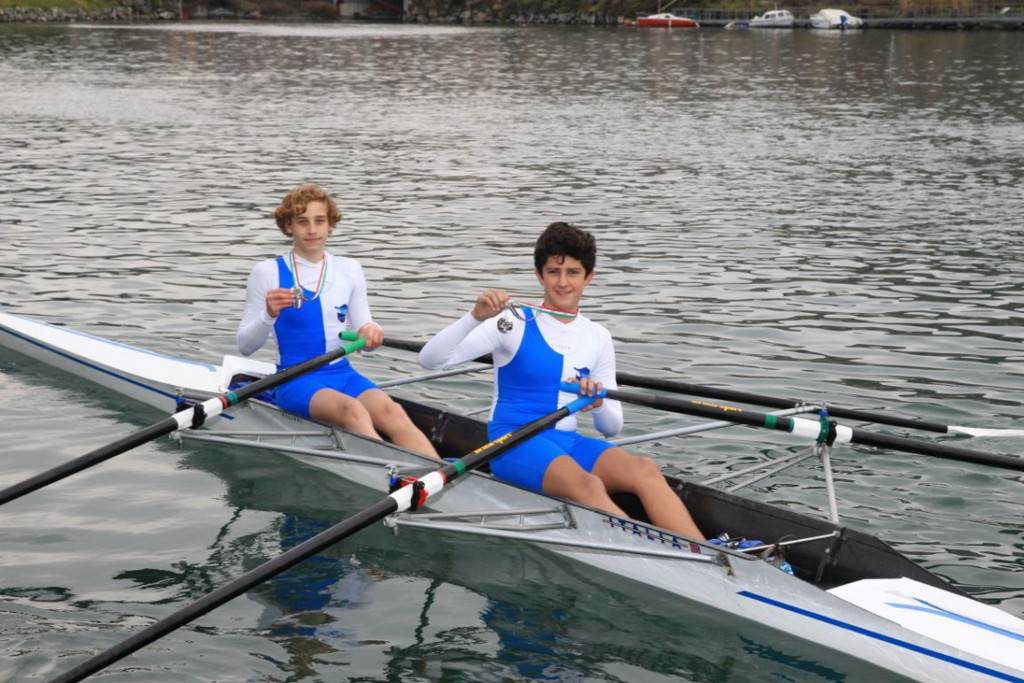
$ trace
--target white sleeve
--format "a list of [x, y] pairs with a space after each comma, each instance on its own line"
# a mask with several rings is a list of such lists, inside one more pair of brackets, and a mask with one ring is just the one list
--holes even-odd
[[270, 316], [266, 309], [266, 294], [278, 285], [273, 260], [257, 264], [253, 267], [246, 285], [246, 299], [245, 308], [237, 332], [237, 345], [240, 353], [248, 357], [263, 346], [273, 328], [276, 319]]
[[[613, 341], [609, 332], [602, 328], [605, 338], [598, 353], [597, 363], [591, 373], [592, 379], [600, 381], [606, 389], [617, 389], [616, 372], [616, 360]], [[614, 436], [622, 431], [624, 420], [621, 402], [610, 399], [605, 399], [601, 407], [589, 412], [593, 415], [595, 428], [605, 436]]]
[[435, 335], [420, 351], [419, 361], [422, 366], [429, 369], [447, 369], [494, 351], [498, 346], [497, 332], [495, 331], [494, 318], [483, 321], [476, 320], [471, 313], [467, 313]]
[[356, 261], [353, 271], [354, 282], [352, 291], [348, 305], [349, 317], [355, 330], [360, 329], [363, 325], [373, 322], [368, 301], [367, 286], [363, 269]]

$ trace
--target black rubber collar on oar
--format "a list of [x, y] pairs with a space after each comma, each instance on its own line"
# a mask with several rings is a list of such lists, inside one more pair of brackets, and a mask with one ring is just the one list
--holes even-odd
[[[802, 434], [830, 444], [846, 442], [995, 467], [1024, 472], [1024, 458], [1001, 454], [993, 454], [944, 444], [932, 443], [871, 432], [833, 424], [826, 438], [821, 438], [823, 427], [821, 422], [800, 418], [773, 415], [747, 410], [734, 406], [720, 405], [699, 400], [689, 401], [657, 394], [647, 394], [610, 389], [603, 392], [608, 398], [657, 409], [710, 419], [727, 421], [745, 425]], [[561, 389], [570, 393], [575, 393], [579, 385], [565, 383]]]
[[405, 486], [374, 504], [227, 584], [53, 679], [50, 683], [65, 683], [80, 681], [262, 583], [324, 549], [392, 514], [410, 509], [414, 487], [421, 491], [422, 500], [416, 500], [417, 507], [426, 501], [427, 497], [460, 476], [487, 463], [510, 448], [548, 427], [592, 401], [588, 399], [575, 401], [487, 444], [423, 477], [424, 487]]
[[[120, 439], [0, 491], [0, 505], [4, 504], [160, 437], [181, 429], [199, 427], [208, 419], [266, 390], [280, 385], [304, 373], [363, 348], [366, 341], [359, 339], [345, 344], [339, 348], [255, 381], [235, 391], [230, 391], [193, 406], [189, 406], [158, 422]], [[350, 339], [350, 334], [344, 337]]]

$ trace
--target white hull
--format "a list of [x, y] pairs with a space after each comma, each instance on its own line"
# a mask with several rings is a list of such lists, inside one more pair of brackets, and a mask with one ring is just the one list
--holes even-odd
[[749, 28], [792, 28], [794, 24], [794, 17], [788, 10], [774, 10], [753, 18], [749, 22]]
[[[786, 573], [765, 562], [734, 553], [702, 549], [657, 528], [537, 494], [474, 472], [431, 497], [431, 511], [464, 516], [438, 519], [419, 513], [400, 517], [398, 524], [416, 526], [422, 518], [432, 528], [522, 538], [563, 556], [664, 591], [691, 603], [730, 613], [922, 682], [1008, 681], [1024, 683], [1024, 655], [1012, 651], [1024, 652], [1024, 621], [964, 597], [907, 580], [905, 598], [912, 601], [916, 592], [940, 608], [925, 627], [914, 625], [914, 630]], [[216, 366], [183, 361], [116, 344], [71, 331], [0, 313], [0, 344], [152, 406], [170, 411], [178, 392], [199, 398], [222, 392], [233, 371]], [[267, 446], [361, 485], [386, 493], [386, 464], [416, 468], [429, 468], [432, 461], [387, 444], [321, 426], [284, 413], [270, 404], [251, 401], [210, 422], [208, 433], [235, 440], [244, 431], [291, 434]], [[226, 365], [269, 372], [274, 366], [241, 359], [226, 359]], [[985, 643], [966, 653], [952, 643]], [[475, 519], [482, 512], [505, 512], [504, 517], [492, 515]], [[862, 580], [852, 585], [874, 595]], [[859, 591], [845, 586], [833, 590], [853, 594]], [[316, 455], [300, 449], [317, 449]], [[927, 620], [928, 613], [914, 615]]]
[[811, 26], [816, 29], [847, 30], [858, 29], [862, 27], [863, 23], [860, 18], [850, 15], [844, 11], [831, 9], [824, 9], [815, 14], [811, 15], [810, 20]]

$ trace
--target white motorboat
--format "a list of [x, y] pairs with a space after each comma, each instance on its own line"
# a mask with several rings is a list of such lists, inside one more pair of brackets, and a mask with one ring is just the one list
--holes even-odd
[[794, 15], [788, 10], [784, 10], [775, 9], [750, 19], [749, 24], [749, 28], [792, 28], [794, 24]]
[[851, 15], [844, 10], [836, 9], [823, 9], [809, 17], [812, 28], [819, 29], [829, 29], [842, 30], [857, 29], [862, 27], [863, 21], [859, 18]]
[[[387, 524], [491, 536], [535, 544], [560, 555], [654, 589], [652, 600], [671, 596], [679, 610], [708, 608], [732, 614], [921, 682], [1024, 681], [1024, 620], [976, 601], [874, 537], [857, 530], [671, 477], [667, 481], [686, 503], [700, 527], [765, 539], [764, 553], [748, 554], [686, 539], [649, 524], [637, 499], [622, 495], [616, 499], [633, 518], [623, 518], [500, 482], [485, 472], [471, 472], [429, 498], [430, 512], [405, 513], [388, 518]], [[272, 364], [228, 356], [219, 364], [196, 362], [158, 354], [26, 318], [0, 313], [0, 346], [84, 378], [158, 409], [172, 411], [183, 401], [205, 400], [228, 391], [231, 386], [274, 371]], [[416, 474], [436, 467], [433, 461], [383, 442], [316, 424], [283, 412], [268, 400], [256, 397], [212, 418], [203, 429], [179, 432], [188, 439], [277, 451], [384, 493], [392, 473]], [[411, 401], [401, 401], [415, 422], [445, 455], [463, 455], [485, 442], [485, 426], [479, 421]], [[792, 575], [777, 567], [784, 556], [792, 567]], [[809, 455], [823, 452], [818, 444]]]

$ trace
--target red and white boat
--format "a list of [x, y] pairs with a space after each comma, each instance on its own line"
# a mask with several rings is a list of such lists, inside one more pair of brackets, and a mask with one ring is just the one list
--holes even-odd
[[699, 27], [699, 23], [691, 18], [677, 16], [670, 13], [660, 13], [637, 18], [637, 27], [672, 28], [695, 28]]

